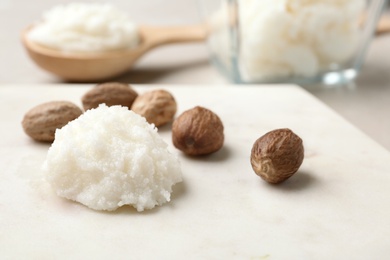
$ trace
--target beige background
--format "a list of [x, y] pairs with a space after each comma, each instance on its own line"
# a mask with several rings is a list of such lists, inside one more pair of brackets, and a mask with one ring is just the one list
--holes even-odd
[[[331, 88], [322, 86], [306, 86], [305, 88], [375, 140], [390, 150], [390, 56], [390, 32], [389, 34], [375, 38], [370, 47], [362, 72], [353, 84]], [[33, 21], [37, 20], [44, 11], [57, 4], [71, 2], [67, 1], [39, 0], [35, 1], [19, 0], [0, 0], [0, 84], [29, 83], [33, 84], [48, 83], [61, 83], [58, 79], [36, 67], [28, 58], [19, 41], [21, 30]], [[116, 80], [124, 81], [141, 84], [225, 84], [229, 83], [209, 64], [207, 48], [204, 44], [190, 44], [186, 45], [175, 45], [163, 47], [148, 54], [138, 63], [132, 71]], [[141, 1], [127, 0], [109, 1], [129, 13], [135, 22], [142, 24], [175, 25], [197, 23], [200, 19], [196, 0], [172, 0], [168, 1], [158, 0]]]

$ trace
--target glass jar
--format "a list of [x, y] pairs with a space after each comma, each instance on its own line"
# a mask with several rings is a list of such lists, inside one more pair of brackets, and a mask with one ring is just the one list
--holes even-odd
[[373, 35], [384, 4], [386, 0], [253, 0], [199, 0], [201, 13], [205, 20], [209, 31], [208, 38], [211, 60], [223, 74], [236, 83], [290, 83], [305, 84], [321, 82], [327, 84], [345, 83], [356, 77], [364, 60], [365, 53]]

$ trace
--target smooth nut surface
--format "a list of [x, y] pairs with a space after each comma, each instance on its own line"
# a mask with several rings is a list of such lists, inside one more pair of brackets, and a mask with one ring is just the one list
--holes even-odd
[[82, 102], [84, 110], [95, 108], [99, 106], [99, 104], [104, 103], [108, 106], [119, 105], [128, 107], [130, 109], [134, 101], [139, 94], [128, 85], [129, 84], [114, 82], [106, 82], [108, 83], [103, 83], [96, 86], [86, 93], [84, 95], [82, 98]]
[[83, 113], [81, 109], [73, 103], [65, 101], [54, 101], [41, 104], [33, 108], [26, 113], [22, 121], [22, 126], [26, 134], [37, 141], [41, 141], [52, 142], [54, 139], [56, 129], [61, 128], [69, 122], [79, 117]]
[[177, 110], [177, 106], [176, 102], [174, 98], [168, 91], [162, 90], [154, 90], [145, 93], [137, 97], [132, 105], [131, 110], [136, 113], [146, 118], [149, 123], [152, 123], [156, 126], [160, 126], [172, 121], [175, 114]]
[[173, 122], [172, 129], [172, 140], [175, 147], [180, 150], [189, 155], [203, 155], [212, 153], [218, 151], [223, 146], [224, 140], [224, 127], [222, 122], [216, 114], [205, 108], [198, 106], [184, 112]]
[[304, 155], [304, 149], [302, 139], [290, 130], [291, 129], [277, 129], [269, 132], [257, 139], [252, 148], [250, 161], [253, 169], [257, 175], [258, 175], [266, 181], [270, 183], [280, 183], [287, 179], [297, 172], [303, 161]]

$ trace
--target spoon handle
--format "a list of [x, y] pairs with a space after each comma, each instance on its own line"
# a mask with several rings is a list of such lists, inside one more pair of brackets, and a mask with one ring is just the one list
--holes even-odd
[[379, 21], [377, 25], [376, 32], [377, 35], [385, 34], [390, 32], [390, 17], [386, 15], [384, 15]]
[[196, 42], [204, 41], [207, 36], [207, 31], [205, 25], [199, 24], [201, 25], [181, 26], [164, 27], [148, 26], [143, 26], [139, 28], [139, 30], [141, 37], [149, 47], [155, 47], [161, 45], [173, 43]]

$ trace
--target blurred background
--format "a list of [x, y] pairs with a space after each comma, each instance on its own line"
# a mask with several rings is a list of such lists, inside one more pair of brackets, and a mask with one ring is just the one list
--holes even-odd
[[[303, 87], [321, 100], [383, 146], [390, 150], [390, 59], [387, 53], [390, 49], [390, 33], [375, 37], [370, 46], [361, 72], [355, 81], [348, 84], [328, 87], [318, 84], [307, 85]], [[190, 44], [178, 44], [166, 46], [153, 50], [141, 59], [130, 72], [113, 80], [137, 84], [174, 84], [179, 85], [196, 84], [201, 87], [219, 84], [232, 84], [210, 64], [208, 49], [205, 43], [192, 43]], [[27, 26], [35, 21], [39, 20], [43, 12], [57, 5], [72, 2], [63, 0], [39, 0], [35, 1], [19, 0], [0, 0], [0, 84], [31, 84], [66, 83], [36, 66], [27, 55], [20, 41], [21, 31]], [[127, 12], [135, 23], [145, 25], [177, 25], [196, 24], [201, 21], [197, 0], [172, 0], [168, 1], [158, 0], [137, 1], [133, 0], [113, 0], [106, 1]], [[384, 9], [384, 15], [388, 15], [388, 11]], [[85, 0], [82, 2], [97, 2]]]

